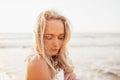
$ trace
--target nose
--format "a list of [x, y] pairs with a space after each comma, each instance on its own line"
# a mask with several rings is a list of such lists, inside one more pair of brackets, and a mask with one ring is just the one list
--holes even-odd
[[57, 48], [59, 48], [60, 44], [58, 39], [56, 37], [53, 41], [53, 46]]

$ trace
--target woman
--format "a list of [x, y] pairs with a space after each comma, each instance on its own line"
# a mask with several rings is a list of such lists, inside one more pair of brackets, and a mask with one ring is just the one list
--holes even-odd
[[52, 10], [46, 10], [48, 11], [43, 11], [38, 17], [37, 23], [35, 27], [35, 49], [32, 55], [29, 56], [27, 60], [25, 72], [25, 80], [76, 80], [75, 74], [73, 72], [73, 66], [69, 63], [66, 51], [66, 46], [69, 40], [70, 36], [70, 30], [69, 25], [67, 19], [63, 16], [62, 16], [56, 12]]

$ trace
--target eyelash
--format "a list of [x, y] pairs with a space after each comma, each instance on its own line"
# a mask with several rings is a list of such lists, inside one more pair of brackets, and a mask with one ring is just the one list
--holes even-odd
[[[52, 40], [54, 38], [46, 36], [45, 35], [45, 39], [50, 40]], [[64, 39], [64, 35], [63, 37], [58, 37], [59, 40], [63, 40]]]
[[57, 39], [62, 40], [64, 39], [64, 37], [60, 37]]
[[53, 38], [50, 36], [45, 36], [43, 37], [47, 40], [51, 40]]

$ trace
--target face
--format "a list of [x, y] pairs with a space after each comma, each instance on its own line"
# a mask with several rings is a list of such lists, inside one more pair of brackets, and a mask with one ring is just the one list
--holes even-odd
[[62, 22], [63, 21], [57, 20], [51, 20], [47, 21], [45, 30], [44, 35], [44, 39], [45, 51], [48, 55], [52, 56], [53, 55], [57, 55], [57, 54], [59, 51], [63, 43], [64, 37], [65, 36], [64, 33], [64, 26]]

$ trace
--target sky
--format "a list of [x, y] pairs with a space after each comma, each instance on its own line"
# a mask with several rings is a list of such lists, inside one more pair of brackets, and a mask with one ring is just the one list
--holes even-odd
[[97, 33], [102, 33], [100, 32], [107, 33], [120, 33], [120, 0], [0, 0], [0, 33], [9, 32], [13, 32], [11, 33], [18, 32], [33, 32], [34, 27], [36, 20], [37, 17], [40, 12], [47, 9], [54, 9], [61, 13], [63, 15], [67, 17], [70, 21], [72, 25], [71, 29], [73, 33], [74, 32], [78, 32], [82, 33], [86, 32]]

